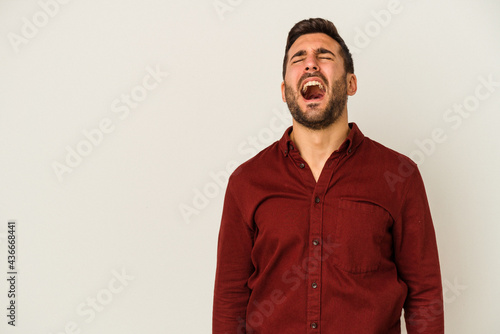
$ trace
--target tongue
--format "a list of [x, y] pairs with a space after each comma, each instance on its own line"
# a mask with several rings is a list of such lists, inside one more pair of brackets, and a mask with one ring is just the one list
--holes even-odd
[[313, 94], [315, 95], [308, 96], [307, 99], [310, 100], [315, 99], [319, 99], [324, 96], [322, 95], [324, 94]]

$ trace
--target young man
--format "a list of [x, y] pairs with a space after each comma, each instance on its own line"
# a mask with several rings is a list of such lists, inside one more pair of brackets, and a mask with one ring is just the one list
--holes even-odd
[[422, 180], [416, 165], [408, 158], [364, 136], [355, 123], [348, 123], [347, 96], [356, 94], [357, 82], [350, 52], [332, 23], [322, 19], [309, 19], [297, 23], [289, 33], [284, 57], [282, 95], [293, 116], [293, 123], [280, 139], [243, 164], [231, 175], [226, 193], [219, 237], [213, 311], [213, 334], [256, 333], [388, 334], [400, 333], [400, 318], [403, 308], [408, 333], [444, 334], [442, 287], [435, 234]]

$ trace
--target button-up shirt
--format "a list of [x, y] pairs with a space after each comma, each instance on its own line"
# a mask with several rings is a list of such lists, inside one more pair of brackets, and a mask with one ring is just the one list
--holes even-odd
[[316, 183], [308, 165], [290, 138], [292, 127], [287, 129], [282, 138], [237, 168], [230, 177], [225, 196], [218, 243], [213, 312], [213, 334], [274, 334], [278, 333], [295, 334], [385, 334], [400, 333], [400, 319], [403, 308], [408, 334], [444, 334], [442, 287], [435, 234], [423, 182], [417, 167], [410, 159], [364, 136], [355, 123], [350, 123], [349, 135], [340, 147], [327, 160]]

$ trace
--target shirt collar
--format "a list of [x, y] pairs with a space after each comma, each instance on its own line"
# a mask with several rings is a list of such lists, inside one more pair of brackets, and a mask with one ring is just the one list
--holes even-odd
[[[340, 153], [345, 152], [348, 154], [352, 154], [359, 145], [364, 139], [364, 135], [363, 134], [355, 123], [349, 123], [350, 130], [348, 135], [337, 151]], [[283, 136], [279, 141], [279, 146], [285, 157], [289, 154], [290, 150], [294, 148], [294, 143], [290, 138], [290, 134], [293, 130], [293, 126], [286, 129]]]

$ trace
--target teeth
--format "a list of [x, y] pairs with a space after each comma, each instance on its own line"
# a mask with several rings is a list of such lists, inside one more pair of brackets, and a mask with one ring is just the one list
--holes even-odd
[[305, 92], [307, 89], [307, 87], [317, 85], [321, 90], [325, 90], [324, 89], [321, 83], [317, 81], [310, 81], [306, 83], [303, 87], [302, 91]]

